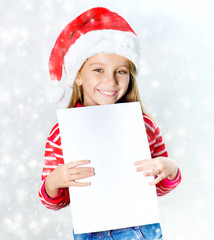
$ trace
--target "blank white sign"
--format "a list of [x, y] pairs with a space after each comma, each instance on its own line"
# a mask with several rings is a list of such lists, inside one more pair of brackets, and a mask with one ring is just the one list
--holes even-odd
[[142, 172], [135, 172], [134, 161], [151, 158], [146, 132], [140, 105], [137, 101], [133, 103], [126, 103], [75, 108], [57, 110], [57, 113], [61, 136], [62, 146], [65, 163], [77, 160], [89, 159], [92, 162], [87, 166], [91, 166], [95, 168], [95, 176], [82, 180], [91, 182], [91, 186], [85, 187], [70, 187], [70, 193], [71, 207], [74, 231], [76, 234], [109, 230], [149, 224], [159, 222], [159, 216], [156, 192], [155, 186], [148, 186], [148, 182], [152, 181], [152, 177], [144, 177]]

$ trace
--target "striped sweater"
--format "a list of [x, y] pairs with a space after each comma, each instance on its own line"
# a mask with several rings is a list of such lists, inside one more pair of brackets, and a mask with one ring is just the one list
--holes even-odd
[[[57, 210], [69, 205], [70, 201], [69, 192], [69, 188], [64, 188], [60, 189], [59, 193], [55, 198], [51, 198], [46, 194], [45, 189], [45, 180], [48, 175], [57, 167], [64, 164], [63, 153], [62, 153], [60, 132], [58, 122], [52, 129], [47, 139], [46, 144], [44, 161], [44, 165], [42, 175], [42, 181], [39, 190], [39, 194], [41, 201], [46, 207], [50, 209]], [[146, 129], [150, 150], [152, 158], [164, 156], [162, 157], [168, 157], [168, 153], [167, 153], [163, 139], [158, 126], [153, 122], [151, 118], [144, 114], [143, 117]], [[166, 178], [164, 179], [156, 185], [157, 196], [163, 196], [168, 193], [172, 190], [180, 183], [181, 179], [181, 174], [179, 169], [176, 179], [171, 181]], [[80, 104], [77, 104], [77, 107], [84, 107]]]

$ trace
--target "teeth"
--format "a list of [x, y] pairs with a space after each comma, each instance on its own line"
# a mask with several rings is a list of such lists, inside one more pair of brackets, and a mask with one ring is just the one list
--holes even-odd
[[99, 90], [101, 93], [109, 96], [113, 96], [116, 92], [117, 91], [107, 91]]

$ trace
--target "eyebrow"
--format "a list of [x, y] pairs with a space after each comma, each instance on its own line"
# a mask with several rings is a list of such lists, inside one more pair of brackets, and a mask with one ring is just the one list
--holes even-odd
[[[96, 62], [98, 63], [92, 63], [88, 65], [90, 66], [97, 65], [101, 65], [106, 66], [108, 64], [102, 63]], [[117, 67], [124, 67], [129, 68], [128, 63], [127, 65], [125, 64]]]
[[105, 64], [97, 62], [98, 63], [93, 63], [89, 64], [89, 66], [96, 65], [105, 65]]

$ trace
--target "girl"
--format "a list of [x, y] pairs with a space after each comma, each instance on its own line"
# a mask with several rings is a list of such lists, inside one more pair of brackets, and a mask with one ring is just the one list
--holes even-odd
[[[139, 68], [139, 41], [135, 33], [128, 23], [119, 15], [104, 8], [94, 8], [85, 12], [66, 26], [59, 36], [51, 53], [49, 64], [50, 75], [52, 80], [61, 80], [63, 64], [64, 64], [69, 86], [74, 87], [68, 108], [138, 101], [141, 103], [136, 80], [136, 73]], [[89, 181], [81, 182], [77, 180], [92, 177], [95, 175], [93, 167], [88, 167], [89, 160], [73, 161], [64, 165], [63, 155], [61, 145], [60, 130], [57, 123], [51, 131], [46, 143], [45, 158], [42, 176], [42, 182], [39, 192], [42, 203], [48, 208], [55, 210], [65, 207], [70, 204], [69, 191], [69, 187], [86, 187], [90, 185]], [[156, 185], [157, 196], [162, 196], [168, 193], [176, 187], [181, 182], [181, 176], [180, 171], [175, 161], [169, 158], [159, 128], [147, 114], [141, 104], [142, 111], [152, 158], [135, 162], [136, 167], [136, 171], [145, 171], [144, 176], [154, 176], [154, 180], [149, 185]], [[160, 223], [101, 232], [82, 234], [74, 234], [74, 240], [99, 239], [131, 240], [138, 239], [145, 239], [149, 240], [162, 239]]]

